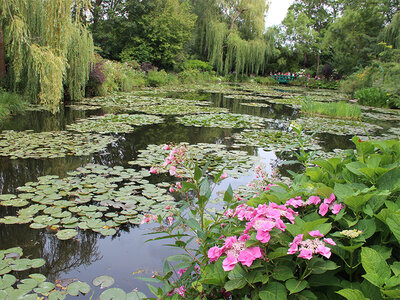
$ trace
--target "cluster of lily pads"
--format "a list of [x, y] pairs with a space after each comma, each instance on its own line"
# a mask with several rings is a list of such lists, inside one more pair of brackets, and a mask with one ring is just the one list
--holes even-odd
[[239, 103], [244, 106], [257, 107], [270, 107], [270, 104], [266, 103], [265, 103], [250, 102], [246, 103]]
[[106, 115], [93, 117], [79, 120], [78, 122], [73, 124], [67, 125], [67, 129], [80, 132], [88, 132], [111, 133], [128, 133], [134, 131], [134, 126], [140, 126], [145, 125], [162, 123], [164, 120], [157, 116], [141, 114], [120, 114], [116, 115], [112, 114], [108, 114]]
[[[249, 171], [258, 160], [257, 157], [249, 155], [246, 151], [232, 150], [228, 150], [226, 146], [221, 144], [210, 144], [202, 143], [190, 145], [187, 143], [181, 143], [174, 146], [176, 149], [182, 146], [186, 148], [186, 156], [188, 161], [195, 161], [200, 167], [204, 167], [208, 162], [210, 174], [215, 175], [222, 170], [232, 177], [237, 178], [248, 173]], [[169, 150], [164, 150], [162, 145], [148, 145], [146, 149], [142, 150], [139, 150], [140, 153], [135, 161], [128, 162], [131, 164], [147, 167], [155, 167], [160, 172], [167, 172], [169, 168], [163, 165], [165, 157], [169, 155]], [[178, 176], [189, 177], [185, 170], [178, 166], [176, 173]]]
[[[19, 279], [9, 272], [24, 271], [34, 268], [40, 268], [45, 264], [45, 260], [41, 258], [31, 259], [25, 258], [21, 258], [23, 254], [23, 250], [19, 247], [15, 247], [4, 250], [0, 250], [0, 299], [18, 299], [31, 300], [44, 299], [44, 297], [49, 300], [62, 300], [69, 296], [77, 296], [81, 294], [87, 294], [92, 290], [88, 283], [79, 281], [75, 279], [58, 280], [54, 283], [46, 281], [46, 276], [38, 273], [30, 273], [27, 278]], [[134, 291], [128, 294], [120, 288], [111, 288], [101, 292], [99, 300], [123, 299], [130, 300], [144, 299], [147, 297], [142, 293]], [[111, 276], [104, 275], [96, 277], [93, 281], [93, 285], [101, 289], [110, 287], [114, 284], [114, 280]]]
[[[261, 147], [265, 150], [276, 151], [280, 151], [286, 149], [290, 145], [296, 140], [296, 136], [291, 132], [280, 130], [273, 129], [269, 129], [255, 130], [246, 129], [238, 133], [234, 134], [233, 137], [236, 142], [234, 146], [238, 147], [242, 146], [246, 146]], [[319, 142], [315, 139], [312, 139], [305, 147], [306, 150], [317, 150], [322, 148], [316, 143]], [[309, 136], [303, 136], [303, 139], [307, 139]], [[295, 147], [290, 149], [293, 150], [297, 148]]]
[[37, 182], [29, 182], [18, 188], [19, 194], [6, 194], [0, 195], [0, 205], [20, 208], [15, 216], [5, 216], [0, 219], [0, 223], [9, 224], [27, 224], [34, 229], [48, 228], [57, 231], [56, 235], [58, 239], [64, 240], [74, 238], [78, 233], [77, 228], [84, 230], [91, 230], [104, 235], [114, 235], [122, 224], [128, 223], [135, 224], [140, 224], [142, 220], [141, 214], [145, 212], [162, 213], [167, 205], [171, 207], [175, 205], [174, 198], [167, 194], [167, 183], [162, 183], [157, 186], [150, 183], [143, 178], [150, 175], [148, 170], [137, 171], [133, 169], [128, 169], [118, 166], [112, 168], [94, 164], [90, 164], [68, 173], [69, 176], [62, 179], [51, 175], [39, 177]]
[[225, 114], [219, 114], [199, 115], [178, 117], [176, 118], [177, 122], [182, 124], [186, 126], [207, 127], [233, 128], [263, 128], [264, 124], [267, 119], [255, 116], [249, 115], [227, 113]]
[[13, 159], [22, 158], [49, 158], [64, 157], [67, 155], [74, 155], [79, 156], [88, 155], [102, 150], [109, 144], [115, 141], [116, 139], [110, 136], [105, 136], [97, 134], [79, 133], [73, 133], [65, 131], [55, 132], [34, 132], [30, 130], [17, 132], [12, 130], [5, 130], [0, 135], [0, 156], [9, 156]]
[[329, 133], [339, 135], [363, 135], [367, 131], [370, 133], [383, 128], [375, 124], [367, 123], [363, 123], [359, 121], [346, 120], [332, 119], [317, 117], [308, 118], [302, 118], [296, 119], [297, 123], [303, 126], [303, 128], [307, 131], [322, 133]]

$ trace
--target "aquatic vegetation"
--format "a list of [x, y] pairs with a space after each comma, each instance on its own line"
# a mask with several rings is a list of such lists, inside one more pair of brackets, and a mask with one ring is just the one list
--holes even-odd
[[207, 127], [233, 128], [264, 128], [264, 123], [268, 120], [263, 118], [249, 115], [227, 113], [225, 114], [213, 114], [205, 115], [185, 116], [176, 118], [177, 122], [182, 124], [186, 126]]
[[137, 171], [117, 166], [112, 168], [93, 164], [89, 164], [84, 167], [79, 168], [75, 171], [69, 172], [69, 176], [61, 179], [57, 176], [47, 176], [39, 177], [37, 182], [29, 182], [18, 188], [19, 194], [6, 194], [0, 195], [0, 205], [20, 208], [15, 216], [5, 216], [0, 219], [0, 223], [7, 224], [29, 224], [32, 229], [52, 228], [57, 231], [56, 236], [62, 240], [71, 239], [78, 234], [77, 228], [84, 230], [92, 230], [103, 235], [113, 235], [117, 232], [119, 225], [125, 223], [140, 224], [141, 219], [137, 216], [141, 213], [150, 211], [157, 212], [162, 212], [167, 205], [174, 207], [174, 199], [171, 195], [167, 195], [167, 189], [162, 187], [151, 184], [143, 178], [151, 175], [147, 170]]
[[11, 159], [24, 158], [49, 158], [64, 157], [67, 155], [72, 155], [79, 156], [88, 155], [105, 149], [107, 145], [117, 140], [113, 137], [96, 134], [80, 133], [73, 133], [65, 131], [55, 132], [39, 132], [39, 133], [28, 130], [19, 132], [10, 130], [1, 132], [0, 137], [0, 156], [10, 156]]
[[111, 133], [126, 133], [134, 131], [134, 126], [140, 126], [161, 123], [165, 120], [157, 116], [138, 114], [128, 115], [130, 114], [121, 114], [117, 115], [109, 114], [108, 115], [98, 116], [80, 120], [74, 124], [68, 125], [65, 127], [69, 130], [81, 132], [88, 132]]
[[67, 106], [65, 107], [68, 107], [73, 110], [80, 110], [84, 111], [89, 110], [96, 110], [101, 109], [101, 106], [95, 105], [87, 105], [79, 103], [75, 103]]
[[366, 129], [370, 133], [383, 128], [378, 125], [369, 123], [362, 123], [359, 121], [346, 120], [330, 119], [318, 117], [308, 117], [296, 119], [296, 122], [303, 126], [305, 130], [319, 133], [324, 132], [339, 135], [354, 135], [358, 134], [363, 135]]
[[[295, 135], [291, 132], [280, 130], [268, 129], [256, 130], [252, 130], [246, 129], [238, 133], [237, 133], [232, 136], [235, 141], [235, 146], [247, 146], [260, 147], [265, 150], [276, 151], [280, 151], [286, 149], [288, 145], [292, 144], [294, 139], [295, 139]], [[306, 149], [309, 150], [316, 150], [322, 148], [316, 143], [318, 142], [314, 139], [308, 143], [307, 142]], [[292, 150], [296, 149], [294, 147]]]
[[264, 103], [259, 103], [253, 102], [245, 103], [241, 102], [243, 103], [239, 103], [244, 106], [257, 107], [270, 107], [270, 104]]
[[190, 105], [184, 103], [180, 105], [173, 104], [165, 105], [166, 104], [160, 105], [148, 106], [138, 107], [134, 109], [135, 111], [149, 114], [162, 115], [177, 115], [200, 114], [210, 114], [228, 112], [228, 109], [224, 108]]
[[323, 115], [335, 118], [357, 119], [361, 117], [361, 110], [360, 106], [353, 104], [347, 103], [342, 101], [336, 102], [332, 102], [326, 103], [313, 101], [313, 100], [307, 97], [302, 101], [302, 106], [301, 110], [306, 113], [312, 115], [310, 116], [317, 115]]
[[[217, 144], [210, 144], [202, 143], [191, 145], [187, 143], [181, 143], [174, 146], [176, 148], [184, 147], [185, 151], [185, 157], [188, 159], [195, 159], [197, 164], [201, 167], [203, 167], [208, 163], [211, 174], [215, 175], [223, 169], [229, 176], [237, 178], [248, 173], [252, 166], [258, 159], [257, 157], [248, 155], [248, 153], [244, 151], [234, 150], [227, 150], [225, 145]], [[139, 150], [140, 153], [135, 161], [128, 162], [129, 164], [138, 165], [144, 167], [156, 167], [158, 172], [164, 173], [169, 171], [168, 166], [164, 166], [164, 157], [169, 153], [169, 149], [164, 149], [159, 145], [148, 145], [145, 150]], [[175, 172], [177, 175], [185, 177], [189, 175], [182, 169], [178, 168]]]
[[253, 95], [239, 94], [240, 95], [235, 94], [237, 95], [224, 95], [224, 99], [242, 100], [261, 101], [269, 100], [266, 97]]

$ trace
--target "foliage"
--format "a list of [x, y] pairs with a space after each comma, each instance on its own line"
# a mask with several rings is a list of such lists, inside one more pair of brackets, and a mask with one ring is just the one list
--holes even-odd
[[389, 107], [390, 105], [390, 98], [389, 94], [386, 93], [379, 89], [375, 87], [372, 87], [368, 88], [364, 88], [356, 91], [354, 95], [360, 104], [369, 106], [384, 107]]
[[302, 111], [306, 113], [312, 115], [323, 115], [331, 117], [338, 118], [359, 119], [361, 116], [361, 110], [360, 106], [353, 104], [347, 103], [342, 101], [336, 102], [321, 102], [313, 101], [310, 97], [305, 97], [302, 103]]
[[90, 65], [93, 60], [93, 42], [90, 34], [84, 25], [79, 22], [80, 14], [76, 15], [74, 21], [71, 16], [71, 8], [74, 4], [78, 11], [87, 7], [88, 1], [62, 1], [58, 0], [44, 1], [36, 0], [27, 2], [19, 0], [8, 1], [2, 1], [0, 9], [3, 13], [0, 16], [0, 20], [6, 41], [6, 55], [9, 61], [8, 82], [13, 90], [19, 90], [24, 93], [35, 103], [40, 102], [56, 112], [64, 95], [64, 83], [67, 87], [66, 91], [73, 101], [83, 98], [90, 70]]
[[210, 72], [214, 69], [213, 68], [208, 62], [206, 62], [199, 60], [187, 60], [183, 62], [181, 69], [184, 70], [196, 70], [206, 72]]
[[254, 81], [259, 84], [266, 85], [272, 85], [276, 84], [276, 82], [272, 77], [268, 76], [266, 77], [256, 76], [255, 78], [254, 76]]
[[339, 81], [335, 80], [326, 80], [318, 78], [310, 78], [306, 76], [302, 76], [300, 77], [299, 77], [291, 83], [291, 85], [300, 86], [305, 86], [311, 88], [334, 89], [338, 89], [339, 85]]
[[395, 48], [400, 49], [400, 11], [394, 15], [392, 20], [391, 21], [385, 28], [383, 34], [384, 32], [384, 38], [386, 42], [394, 46]]
[[173, 74], [169, 74], [163, 70], [160, 71], [154, 70], [147, 72], [147, 85], [151, 86], [152, 87], [156, 87], [168, 84], [172, 84], [177, 82], [177, 77]]
[[27, 106], [29, 104], [25, 101], [23, 97], [15, 93], [7, 92], [4, 90], [0, 88], [0, 119], [2, 119], [10, 115], [18, 113], [23, 111]]
[[394, 299], [400, 296], [398, 263], [399, 231], [398, 219], [400, 188], [400, 142], [395, 140], [374, 142], [362, 141], [357, 137], [353, 137], [356, 150], [347, 151], [345, 157], [313, 161], [315, 166], [307, 168], [302, 174], [293, 174], [294, 178], [290, 186], [280, 183], [270, 184], [264, 173], [258, 169], [260, 191], [265, 191], [255, 198], [245, 199], [234, 197], [231, 187], [225, 192], [221, 210], [213, 211], [206, 209], [215, 185], [225, 177], [222, 172], [213, 178], [207, 178], [207, 168], [200, 169], [194, 161], [186, 160], [185, 152], [173, 148], [165, 162], [173, 176], [177, 165], [186, 167], [190, 175], [190, 180], [176, 183], [175, 187], [187, 195], [180, 209], [173, 210], [165, 216], [167, 221], [161, 216], [145, 216], [144, 221], [149, 222], [152, 218], [159, 221], [161, 230], [154, 239], [172, 239], [170, 246], [183, 249], [184, 254], [166, 258], [163, 275], [157, 275], [150, 282], [163, 282], [162, 288], [148, 287], [158, 298], [173, 297], [173, 299], [204, 297], [211, 299], [251, 298], [256, 299], [341, 299], [339, 295], [348, 299]]

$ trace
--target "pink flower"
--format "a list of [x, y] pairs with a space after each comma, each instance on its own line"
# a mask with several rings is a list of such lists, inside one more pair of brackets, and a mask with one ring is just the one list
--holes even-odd
[[325, 200], [324, 203], [321, 204], [319, 209], [319, 213], [321, 216], [325, 216], [325, 215], [328, 211], [329, 205], [325, 203]]
[[216, 246], [215, 246], [211, 248], [210, 248], [208, 252], [208, 257], [210, 260], [210, 262], [218, 260], [222, 253], [222, 249]]
[[336, 246], [335, 245], [337, 244], [330, 238], [324, 238], [324, 242], [328, 244]]
[[178, 275], [181, 276], [189, 269], [187, 268], [183, 269], [179, 269], [178, 271]]
[[168, 220], [169, 225], [172, 225], [174, 218], [173, 217], [169, 217], [167, 218]]
[[153, 167], [150, 168], [150, 173], [153, 174], [157, 174], [157, 170]]
[[317, 230], [315, 230], [310, 232], [309, 231], [309, 235], [313, 237], [323, 237], [324, 235], [319, 232], [321, 231]]
[[178, 169], [174, 166], [171, 166], [170, 170], [169, 171], [170, 175], [172, 176], [176, 174], [176, 169]]
[[228, 177], [228, 174], [224, 172], [221, 176], [220, 179], [222, 180]]
[[169, 192], [174, 193], [172, 192], [176, 192], [175, 191], [173, 187], [170, 187], [169, 190]]
[[335, 202], [335, 198], [336, 199], [334, 194], [332, 192], [329, 198], [330, 199], [324, 199], [324, 203], [329, 204], [331, 204], [334, 200]]
[[178, 289], [179, 288], [175, 288], [175, 292], [179, 294], [181, 297], [185, 297], [186, 288], [185, 290], [184, 286], [182, 286]]
[[165, 209], [170, 210], [172, 207], [170, 205], [166, 205]]
[[316, 250], [315, 252], [320, 254], [325, 257], [329, 259], [331, 255], [331, 250], [323, 245], [319, 245]]
[[225, 240], [225, 247], [229, 248], [232, 247], [233, 244], [237, 243], [237, 237], [235, 236], [230, 236], [232, 237], [227, 237]]
[[313, 251], [304, 248], [300, 250], [300, 254], [297, 256], [299, 257], [310, 260], [312, 257]]
[[250, 235], [246, 234], [244, 234], [240, 236], [238, 240], [238, 241], [243, 242], [244, 242], [250, 239]]
[[341, 211], [342, 207], [342, 205], [340, 204], [334, 204], [332, 209], [332, 213], [336, 215]]
[[182, 186], [181, 182], [176, 182], [175, 187], [180, 190], [181, 188], [182, 190]]
[[320, 197], [316, 196], [310, 196], [307, 202], [309, 202], [310, 204], [319, 205], [317, 204], [321, 203], [321, 201]]
[[242, 263], [242, 265], [246, 265], [246, 266], [250, 267], [255, 259], [263, 257], [262, 256], [261, 249], [258, 247], [254, 247], [252, 248], [248, 248], [244, 250], [241, 251], [238, 257], [238, 261]]
[[228, 254], [228, 255], [223, 261], [223, 268], [225, 271], [229, 271], [233, 270], [235, 266], [238, 261], [238, 259], [232, 254]]
[[260, 241], [262, 243], [268, 243], [271, 237], [269, 231], [265, 231], [259, 230], [257, 232], [256, 239]]
[[169, 145], [165, 144], [162, 149], [165, 150], [170, 150], [170, 149]]

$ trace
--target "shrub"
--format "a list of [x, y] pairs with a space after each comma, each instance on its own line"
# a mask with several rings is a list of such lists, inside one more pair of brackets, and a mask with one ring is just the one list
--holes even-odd
[[174, 84], [178, 83], [178, 76], [174, 74], [171, 73], [169, 74], [163, 70], [159, 71], [155, 70], [152, 70], [147, 73], [147, 85], [154, 87], [162, 86], [168, 84]]
[[27, 105], [28, 107], [28, 103], [21, 95], [14, 93], [8, 92], [0, 88], [0, 119], [2, 119], [10, 115], [15, 114], [21, 112], [26, 109]]
[[206, 62], [199, 60], [186, 60], [182, 65], [181, 69], [184, 70], [196, 70], [204, 72], [209, 72], [213, 70], [213, 67], [207, 62]]
[[[246, 199], [234, 195], [231, 187], [225, 192], [221, 211], [210, 212], [206, 209], [215, 185], [227, 176], [221, 172], [212, 178], [207, 177], [207, 169], [195, 165], [186, 160], [185, 149], [172, 149], [166, 161], [171, 175], [175, 174], [176, 165], [182, 164], [192, 172], [190, 178], [174, 185], [187, 195], [179, 210], [172, 210], [166, 217], [146, 215], [143, 221], [158, 220], [161, 230], [156, 239], [173, 239], [172, 246], [182, 248], [186, 253], [167, 258], [163, 275], [155, 275], [152, 281], [164, 283], [161, 288], [149, 287], [158, 298], [195, 299], [199, 297], [207, 299], [342, 299], [396, 299], [400, 298], [399, 263], [400, 227], [399, 222], [400, 198], [400, 140], [368, 142], [353, 137], [356, 150], [348, 150], [343, 158], [336, 157], [325, 160], [317, 160], [301, 174], [295, 174], [291, 186], [281, 183], [270, 184], [258, 167], [258, 185], [253, 185], [259, 192]], [[194, 199], [189, 195], [198, 195]], [[170, 262], [180, 262], [174, 265]]]
[[266, 77], [256, 76], [255, 78], [254, 76], [254, 81], [259, 84], [266, 85], [272, 85], [276, 84], [276, 82], [272, 77], [268, 76]]
[[391, 101], [390, 95], [375, 87], [371, 87], [369, 88], [364, 88], [356, 91], [354, 95], [356, 99], [357, 99], [359, 104], [370, 106], [381, 107], [387, 107], [391, 106], [392, 102]]

